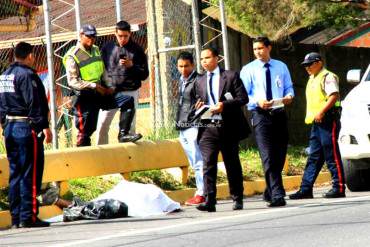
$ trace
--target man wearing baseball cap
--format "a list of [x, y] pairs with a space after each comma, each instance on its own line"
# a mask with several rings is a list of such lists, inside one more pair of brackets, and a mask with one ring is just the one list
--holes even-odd
[[[86, 24], [80, 30], [80, 41], [68, 51], [63, 58], [63, 63], [66, 69], [68, 84], [74, 91], [73, 102], [73, 113], [75, 117], [75, 125], [78, 130], [77, 141], [77, 146], [91, 146], [91, 136], [96, 129], [99, 111], [101, 109], [107, 110], [111, 109], [120, 108], [121, 114], [125, 114], [128, 112], [135, 112], [134, 100], [133, 97], [125, 95], [120, 92], [114, 92], [113, 88], [108, 88], [102, 80], [104, 70], [104, 66], [98, 46], [94, 45], [97, 33], [96, 28], [92, 25]], [[124, 131], [120, 131], [120, 135], [125, 135], [129, 135], [128, 131], [130, 130], [131, 122], [123, 126]], [[136, 139], [130, 135], [125, 141], [135, 141]]]
[[315, 181], [324, 163], [326, 163], [332, 177], [332, 189], [323, 195], [324, 198], [334, 198], [345, 197], [345, 185], [343, 167], [337, 141], [340, 128], [340, 107], [339, 84], [339, 80], [338, 76], [328, 70], [324, 67], [321, 55], [315, 52], [312, 52], [306, 55], [302, 64], [310, 76], [306, 88], [306, 93], [307, 105], [305, 123], [312, 125], [309, 143], [309, 155], [302, 180], [300, 190], [288, 197], [291, 199], [300, 199], [313, 198], [312, 190]]

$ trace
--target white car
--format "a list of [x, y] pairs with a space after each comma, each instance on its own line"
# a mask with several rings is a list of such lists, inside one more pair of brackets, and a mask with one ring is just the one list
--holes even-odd
[[347, 187], [352, 191], [370, 190], [370, 63], [361, 80], [361, 70], [350, 70], [347, 74], [347, 82], [359, 84], [351, 90], [342, 102], [341, 128], [338, 141], [343, 163]]

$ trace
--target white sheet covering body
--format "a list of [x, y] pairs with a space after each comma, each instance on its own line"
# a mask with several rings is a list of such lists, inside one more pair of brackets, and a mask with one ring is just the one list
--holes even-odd
[[127, 204], [128, 208], [128, 216], [135, 217], [143, 217], [147, 216], [164, 214], [181, 208], [179, 203], [174, 201], [167, 196], [161, 189], [154, 185], [150, 184], [144, 184], [126, 181], [127, 180], [122, 180], [113, 188], [107, 192], [101, 195], [93, 200], [109, 199], [113, 199], [118, 200]]

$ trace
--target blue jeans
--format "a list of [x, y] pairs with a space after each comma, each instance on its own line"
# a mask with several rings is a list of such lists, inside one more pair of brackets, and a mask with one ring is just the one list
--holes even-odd
[[38, 213], [38, 202], [36, 198], [37, 194], [40, 192], [44, 165], [44, 159], [43, 134], [37, 135], [28, 122], [8, 122], [6, 125], [4, 130], [5, 142], [10, 171], [9, 180], [9, 199], [11, 216], [13, 225], [21, 222], [32, 221], [34, 222]]
[[181, 129], [179, 139], [180, 137], [180, 142], [187, 156], [189, 163], [194, 171], [195, 175], [196, 185], [197, 188], [196, 195], [204, 196], [204, 192], [203, 171], [203, 162], [201, 153], [199, 147], [197, 143], [198, 128], [196, 128], [192, 127], [184, 130], [182, 130]]
[[306, 192], [311, 192], [315, 181], [325, 161], [331, 174], [333, 190], [340, 192], [345, 192], [345, 186], [343, 166], [337, 141], [340, 128], [340, 123], [338, 119], [321, 123], [314, 123], [311, 130], [309, 145], [310, 150], [301, 185], [301, 191]]

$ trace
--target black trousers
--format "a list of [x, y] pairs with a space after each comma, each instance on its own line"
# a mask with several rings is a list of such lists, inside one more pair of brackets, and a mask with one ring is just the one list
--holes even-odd
[[287, 151], [288, 139], [287, 118], [284, 110], [266, 111], [260, 109], [258, 110], [252, 110], [252, 124], [255, 134], [256, 140], [263, 166], [265, 175], [266, 187], [264, 197], [270, 199], [285, 197], [285, 190], [283, 186], [281, 174], [284, 166]]
[[205, 188], [206, 203], [212, 205], [216, 204], [216, 197], [217, 191], [216, 187], [217, 173], [217, 161], [219, 152], [221, 151], [226, 169], [229, 186], [230, 194], [234, 201], [242, 201], [243, 197], [243, 181], [241, 164], [239, 158], [239, 141], [229, 140], [225, 135], [222, 127], [210, 126], [200, 130], [200, 136], [199, 145], [202, 155], [204, 164], [203, 167], [204, 188]]
[[78, 130], [77, 141], [77, 146], [91, 146], [91, 136], [96, 129], [97, 125], [99, 111], [100, 109], [107, 110], [113, 109], [120, 108], [121, 113], [128, 110], [134, 110], [134, 101], [133, 97], [123, 94], [123, 92], [118, 92], [113, 95], [103, 96], [91, 90], [91, 91], [86, 90], [81, 92], [81, 94], [77, 97], [73, 107], [73, 111], [75, 119], [75, 125]]

